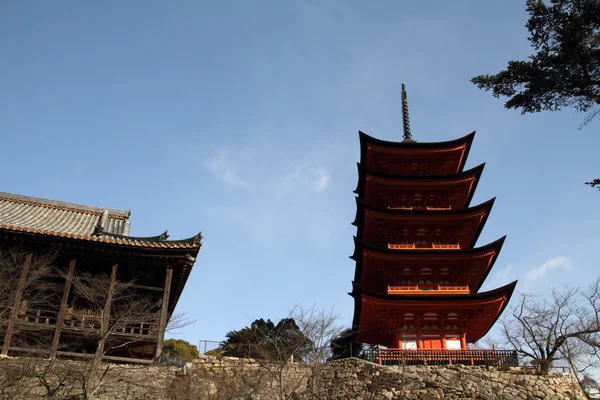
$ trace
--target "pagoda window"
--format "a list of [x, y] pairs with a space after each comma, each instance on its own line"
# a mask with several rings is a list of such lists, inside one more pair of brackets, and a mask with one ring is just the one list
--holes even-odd
[[407, 350], [416, 350], [417, 348], [417, 341], [415, 340], [406, 340], [402, 341], [402, 349]]
[[461, 343], [460, 339], [447, 339], [445, 340], [446, 344], [446, 349], [453, 350], [460, 350], [461, 348]]

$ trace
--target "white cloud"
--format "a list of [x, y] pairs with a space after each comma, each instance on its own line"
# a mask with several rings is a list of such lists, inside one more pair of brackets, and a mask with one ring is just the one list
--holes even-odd
[[526, 279], [531, 281], [536, 280], [542, 279], [547, 273], [558, 268], [567, 270], [571, 268], [571, 264], [569, 258], [562, 256], [554, 257], [544, 263], [540, 266], [533, 269], [527, 274]]
[[513, 276], [512, 269], [512, 264], [507, 264], [504, 268], [498, 269], [493, 276], [490, 283], [493, 288], [505, 285], [510, 281]]
[[228, 185], [239, 188], [247, 188], [250, 186], [248, 181], [241, 177], [236, 167], [236, 162], [235, 158], [231, 156], [229, 150], [222, 149], [215, 152], [211, 158], [210, 157], [206, 163], [206, 168], [213, 173], [215, 177], [223, 181]]
[[311, 185], [310, 190], [314, 192], [321, 192], [327, 189], [331, 181], [331, 177], [330, 172], [324, 169], [320, 168], [313, 171], [313, 180]]
[[233, 196], [228, 192], [222, 193], [227, 199], [228, 206], [218, 206], [211, 209], [210, 214], [236, 225], [236, 229], [243, 229], [252, 241], [261, 245], [272, 245], [275, 241], [288, 243], [308, 238], [316, 248], [327, 248], [332, 243], [337, 227], [341, 225], [331, 213], [335, 214], [336, 209], [331, 209], [328, 205], [328, 197], [321, 195], [332, 189], [333, 177], [332, 170], [341, 159], [346, 149], [333, 141], [315, 143], [310, 150], [306, 151], [292, 159], [279, 156], [279, 151], [262, 144], [244, 147], [224, 147], [211, 153], [203, 166], [227, 186], [244, 190]]

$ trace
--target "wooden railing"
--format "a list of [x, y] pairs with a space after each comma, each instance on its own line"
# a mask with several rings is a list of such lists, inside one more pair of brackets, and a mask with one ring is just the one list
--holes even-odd
[[457, 243], [453, 244], [443, 244], [436, 243], [432, 244], [432, 249], [460, 249], [460, 244]]
[[516, 351], [512, 350], [482, 349], [448, 350], [438, 350], [418, 349], [410, 350], [383, 348], [374, 348], [363, 351], [361, 358], [382, 365], [454, 365], [452, 364], [495, 366], [500, 367], [518, 366], [518, 359]]
[[417, 246], [413, 243], [405, 244], [392, 244], [388, 243], [388, 249], [392, 249], [396, 250], [403, 249], [415, 249], [416, 247]]
[[[90, 310], [78, 310], [78, 311], [67, 313], [63, 320], [63, 329], [80, 330], [99, 330], [101, 322], [101, 313]], [[58, 311], [28, 309], [28, 310], [18, 313], [16, 322], [26, 326], [45, 326], [52, 327], [56, 325], [58, 317]], [[157, 336], [158, 324], [153, 322], [136, 322], [134, 323], [125, 323], [119, 324], [113, 333], [118, 335], [137, 336]], [[7, 319], [9, 313], [5, 313]]]
[[388, 294], [408, 294], [406, 293], [415, 294], [469, 294], [469, 289], [468, 285], [463, 286], [461, 285], [456, 285], [452, 286], [446, 285], [388, 285]]
[[415, 249], [421, 249], [448, 250], [446, 249], [460, 250], [460, 244], [458, 243], [447, 244], [433, 243], [429, 248], [429, 245], [422, 245], [421, 244], [419, 248], [415, 243], [402, 243], [398, 244], [388, 243], [387, 248], [392, 250]]

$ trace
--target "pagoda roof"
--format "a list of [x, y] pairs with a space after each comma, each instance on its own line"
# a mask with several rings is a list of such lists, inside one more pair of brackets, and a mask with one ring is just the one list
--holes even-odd
[[473, 181], [473, 183], [465, 194], [466, 198], [461, 208], [468, 207], [471, 201], [486, 163], [483, 163], [471, 169], [454, 174], [444, 175], [428, 175], [424, 176], [406, 175], [398, 175], [385, 173], [372, 170], [357, 162], [359, 174], [359, 179], [357, 187], [354, 192], [363, 199], [367, 177], [374, 179], [379, 183], [388, 186], [403, 186], [413, 188], [431, 187], [437, 189], [449, 186], [455, 186], [466, 182]]
[[417, 265], [425, 265], [430, 268], [438, 267], [450, 267], [470, 261], [475, 262], [482, 259], [482, 268], [479, 275], [473, 277], [473, 282], [468, 283], [472, 293], [478, 292], [492, 268], [498, 256], [507, 236], [505, 236], [497, 240], [484, 246], [465, 250], [443, 249], [438, 250], [428, 249], [383, 249], [369, 244], [354, 236], [355, 249], [354, 254], [349, 257], [357, 262], [355, 272], [355, 281], [360, 283], [360, 278], [363, 273], [363, 257], [361, 253], [368, 253], [369, 256], [388, 265], [396, 265], [400, 268], [404, 268], [414, 262]]
[[458, 224], [470, 219], [480, 217], [476, 231], [472, 232], [472, 238], [469, 242], [468, 248], [473, 248], [484, 226], [488, 216], [494, 204], [495, 198], [489, 200], [476, 206], [468, 208], [455, 210], [418, 210], [386, 209], [374, 206], [357, 197], [356, 196], [357, 211], [356, 218], [351, 224], [358, 227], [358, 236], [362, 238], [365, 219], [365, 214], [368, 213], [374, 217], [386, 222], [388, 224], [395, 222], [408, 223], [412, 222], [422, 226], [426, 225], [439, 226], [445, 222], [449, 222]]
[[459, 160], [456, 172], [462, 171], [466, 162], [466, 160], [476, 132], [474, 131], [463, 137], [454, 140], [438, 142], [394, 141], [388, 141], [375, 138], [359, 130], [360, 148], [360, 164], [367, 165], [367, 147], [370, 146], [394, 155], [401, 156], [399, 155], [413, 156], [417, 154], [426, 154], [437, 153], [456, 154]]
[[0, 230], [66, 238], [84, 241], [107, 243], [126, 246], [160, 248], [180, 248], [199, 249], [201, 242], [201, 234], [182, 240], [168, 240], [169, 235], [167, 231], [160, 235], [148, 237], [135, 237], [129, 236], [130, 228], [130, 211], [119, 210], [97, 207], [8, 193], [0, 191]]
[[[373, 324], [361, 324], [361, 316], [365, 304], [369, 305], [372, 310], [379, 310], [387, 315], [370, 315], [370, 319], [379, 320], [396, 312], [401, 313], [430, 313], [445, 312], [473, 314], [477, 312], [477, 316], [470, 321], [470, 325], [466, 326], [467, 342], [474, 343], [481, 339], [488, 332], [504, 310], [508, 303], [516, 286], [517, 280], [502, 287], [485, 292], [470, 294], [457, 294], [437, 295], [417, 294], [397, 295], [370, 291], [353, 282], [353, 290], [350, 294], [355, 300], [354, 327], [367, 326], [373, 326]], [[369, 340], [361, 340], [361, 336], [365, 339], [372, 339], [379, 337], [379, 332], [365, 332], [358, 328], [358, 342], [370, 343]], [[371, 330], [378, 330], [374, 326]], [[375, 344], [386, 344], [384, 343], [371, 343]]]

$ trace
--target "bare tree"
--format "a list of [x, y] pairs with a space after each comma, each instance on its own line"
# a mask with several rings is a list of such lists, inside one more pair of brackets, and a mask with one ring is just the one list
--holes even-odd
[[[277, 393], [277, 398], [281, 400], [289, 398], [295, 394], [307, 390], [315, 396], [319, 391], [317, 376], [323, 363], [330, 357], [330, 341], [340, 334], [343, 329], [338, 323], [340, 317], [331, 310], [319, 309], [314, 305], [307, 308], [296, 306], [289, 312], [288, 319], [294, 321], [298, 328], [297, 334], [295, 330], [289, 330], [292, 334], [283, 340], [276, 340], [270, 341], [264, 345], [253, 345], [253, 352], [264, 355], [259, 361], [275, 385]], [[306, 374], [288, 374], [287, 372], [294, 363], [306, 368]], [[294, 359], [294, 354], [303, 354], [300, 360]]]
[[542, 299], [527, 295], [522, 295], [518, 304], [511, 308], [511, 314], [501, 321], [502, 335], [507, 344], [514, 348], [518, 353], [531, 361], [543, 373], [547, 372], [556, 360], [565, 360], [583, 372], [589, 369], [600, 366], [599, 349], [600, 351], [600, 277], [594, 283], [584, 290], [567, 286], [557, 289], [553, 289], [549, 297]]
[[154, 331], [158, 330], [157, 317], [157, 311], [159, 303], [145, 293], [135, 288], [134, 282], [121, 282], [116, 279], [116, 268], [113, 267], [111, 275], [99, 274], [94, 275], [87, 272], [81, 273], [73, 279], [73, 290], [75, 294], [75, 302], [85, 305], [85, 309], [78, 312], [84, 312], [89, 315], [73, 315], [80, 320], [82, 339], [94, 344], [95, 348], [93, 355], [89, 363], [85, 381], [86, 398], [93, 397], [99, 388], [109, 369], [109, 365], [103, 365], [102, 360], [108, 353], [123, 349], [128, 350], [133, 345], [145, 339]]
[[[51, 272], [56, 255], [51, 252], [40, 254], [31, 254], [15, 247], [8, 250], [0, 251], [0, 321], [7, 320], [12, 309], [16, 296], [20, 297], [20, 303], [26, 302], [28, 307], [41, 305], [47, 303], [48, 299], [44, 294], [44, 289], [49, 288], [43, 277]], [[21, 288], [18, 287], [21, 282]]]
[[8, 337], [12, 346], [23, 347], [28, 347], [33, 344], [34, 346], [44, 342], [44, 335], [34, 332], [19, 332], [20, 322], [36, 317], [31, 310], [49, 310], [57, 306], [59, 300], [54, 294], [54, 289], [49, 283], [46, 278], [52, 271], [56, 256], [56, 251], [49, 251], [42, 253], [30, 253], [17, 247], [13, 247], [5, 250], [0, 250], [0, 336], [4, 341]]

